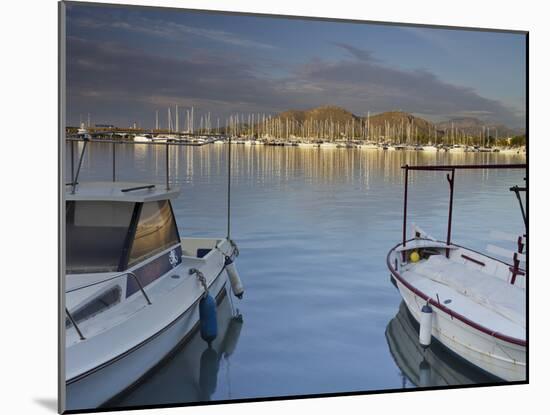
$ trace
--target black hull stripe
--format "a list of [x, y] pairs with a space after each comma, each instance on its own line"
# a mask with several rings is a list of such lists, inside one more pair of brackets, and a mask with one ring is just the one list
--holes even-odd
[[[71, 379], [66, 381], [66, 385], [68, 386], [79, 381], [108, 366], [122, 359], [145, 345], [159, 336], [167, 330], [178, 322], [185, 314], [188, 310], [197, 305], [201, 298], [202, 297], [198, 297], [192, 305], [177, 317], [173, 321], [145, 340], [129, 349], [125, 352], [100, 365], [85, 372]], [[225, 265], [217, 275], [212, 282], [211, 286], [215, 284], [217, 280], [225, 269]]]

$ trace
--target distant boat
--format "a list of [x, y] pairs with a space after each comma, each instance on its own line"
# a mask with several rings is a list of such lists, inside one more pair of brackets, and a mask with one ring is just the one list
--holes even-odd
[[421, 150], [427, 152], [436, 152], [440, 150], [435, 146], [431, 145], [430, 145], [425, 145], [421, 147]]
[[379, 147], [377, 144], [373, 143], [363, 143], [358, 145], [358, 148], [363, 149], [368, 149], [372, 150], [374, 149], [378, 149]]
[[91, 139], [91, 136], [87, 128], [86, 128], [84, 123], [81, 123], [80, 127], [77, 131], [77, 137], [80, 138], [87, 139]]
[[146, 134], [142, 134], [144, 135], [138, 135], [134, 136], [133, 141], [136, 142], [152, 142], [152, 135]]

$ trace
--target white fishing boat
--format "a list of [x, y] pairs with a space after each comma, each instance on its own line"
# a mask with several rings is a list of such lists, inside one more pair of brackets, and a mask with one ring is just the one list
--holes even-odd
[[[405, 194], [403, 232], [403, 240], [388, 252], [387, 265], [403, 299], [412, 315], [420, 323], [419, 343], [427, 348], [433, 337], [443, 345], [475, 366], [505, 381], [526, 381], [526, 285], [525, 256], [526, 238], [521, 234], [517, 239], [517, 253], [493, 247], [488, 250], [496, 253], [509, 255], [510, 262], [506, 262], [451, 242], [452, 209], [455, 171], [461, 169], [481, 169], [526, 168], [526, 164], [471, 166], [460, 165], [448, 166], [405, 166]], [[450, 197], [447, 238], [445, 242], [437, 240], [416, 227], [412, 239], [406, 239], [408, 174], [410, 170], [427, 170], [448, 172], [447, 177], [450, 187]], [[516, 186], [512, 188], [518, 197], [525, 224], [526, 218], [519, 192], [527, 190]]]
[[115, 181], [115, 165], [113, 156], [113, 182], [79, 182], [80, 165], [89, 141], [85, 141], [76, 175], [66, 187], [66, 265], [65, 288], [66, 321], [65, 352], [66, 408], [71, 410], [95, 408], [137, 382], [170, 352], [200, 327], [201, 336], [208, 344], [216, 339], [217, 329], [215, 298], [219, 297], [224, 289], [231, 289], [239, 299], [244, 292], [233, 262], [238, 253], [235, 243], [227, 237], [211, 238], [181, 238], [171, 204], [180, 191], [169, 184], [169, 145], [166, 146], [166, 185], [136, 183]]

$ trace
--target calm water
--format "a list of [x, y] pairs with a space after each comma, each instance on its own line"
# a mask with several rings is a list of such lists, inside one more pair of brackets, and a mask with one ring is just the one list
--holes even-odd
[[[232, 238], [238, 243], [241, 253], [236, 263], [247, 292], [242, 302], [233, 298], [234, 306], [242, 316], [232, 317], [231, 303], [226, 299], [220, 308], [220, 334], [213, 351], [205, 352], [206, 347], [199, 337], [194, 339], [140, 386], [115, 403], [125, 406], [212, 400], [391, 389], [419, 385], [418, 377], [403, 365], [418, 367], [418, 355], [398, 355], [389, 346], [388, 334], [406, 330], [398, 321], [401, 298], [391, 283], [385, 262], [386, 254], [401, 238], [403, 185], [402, 165], [445, 163], [525, 163], [524, 156], [479, 153], [455, 154], [349, 149], [312, 149], [232, 145]], [[172, 179], [183, 191], [174, 206], [182, 236], [225, 236], [226, 226], [227, 145], [212, 145], [200, 147], [176, 147], [171, 150]], [[503, 171], [459, 171], [456, 178], [453, 241], [482, 251], [491, 242], [490, 231], [521, 232], [523, 224], [517, 201], [508, 188], [523, 183], [524, 172], [507, 170]], [[436, 237], [444, 238], [446, 229], [448, 186], [442, 172], [411, 173], [409, 223], [414, 222]], [[164, 147], [121, 145], [117, 147], [118, 180], [164, 182]], [[110, 180], [111, 158], [110, 144], [92, 144], [85, 157], [80, 180], [100, 179]], [[428, 377], [428, 384], [485, 382], [487, 377], [468, 368], [448, 354], [434, 352], [429, 359], [432, 366], [451, 366], [458, 375], [448, 380], [439, 376]]]

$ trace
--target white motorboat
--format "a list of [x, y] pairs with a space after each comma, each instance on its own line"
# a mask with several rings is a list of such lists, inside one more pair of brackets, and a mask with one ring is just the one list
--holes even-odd
[[[148, 374], [144, 380], [127, 391], [106, 403], [103, 407], [108, 408], [151, 405], [153, 398], [155, 404], [178, 402], [184, 403], [191, 402], [208, 401], [216, 391], [220, 372], [220, 366], [225, 370], [230, 370], [230, 360], [237, 347], [243, 324], [243, 316], [235, 311], [228, 293], [224, 289], [218, 297], [217, 316], [219, 331], [217, 338], [213, 341], [210, 347], [202, 340], [199, 333], [194, 333], [186, 343], [177, 349], [164, 361]], [[177, 382], [177, 387], [171, 388], [166, 386]]]
[[[510, 264], [451, 242], [452, 204], [455, 170], [468, 169], [526, 168], [525, 164], [508, 165], [455, 166], [405, 166], [405, 200], [402, 242], [390, 250], [387, 257], [387, 265], [409, 311], [420, 324], [419, 343], [427, 347], [433, 338], [475, 366], [505, 381], [526, 381], [526, 273], [524, 265], [526, 258], [524, 251], [527, 241], [522, 234], [517, 240], [517, 252], [510, 252], [494, 247], [490, 251], [510, 255]], [[450, 198], [447, 241], [439, 241], [416, 228], [412, 239], [406, 239], [408, 170], [427, 170], [448, 172], [447, 178], [450, 186]], [[518, 197], [525, 223], [526, 219], [519, 192], [527, 189], [512, 187]]]
[[[232, 260], [239, 254], [236, 246], [228, 237], [212, 238], [180, 238], [171, 202], [179, 193], [178, 189], [170, 186], [168, 170], [166, 186], [161, 185], [112, 181], [106, 182], [78, 182], [79, 169], [65, 190], [66, 205], [65, 352], [66, 409], [74, 410], [96, 408], [138, 381], [179, 344], [185, 341], [200, 326], [201, 337], [209, 343], [215, 339], [217, 332], [215, 299], [230, 286], [236, 296], [241, 297], [243, 290]], [[87, 142], [85, 142], [80, 158], [82, 160]]]

